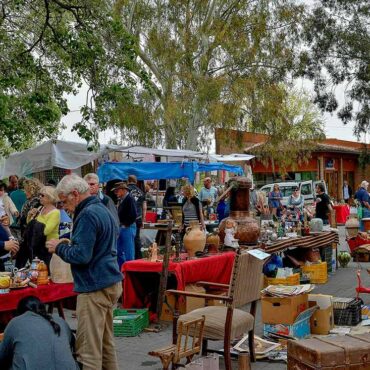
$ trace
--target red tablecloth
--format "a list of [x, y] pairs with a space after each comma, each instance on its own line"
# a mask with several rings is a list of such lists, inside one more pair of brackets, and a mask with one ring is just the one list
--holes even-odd
[[28, 288], [11, 290], [11, 292], [7, 294], [0, 294], [0, 312], [11, 311], [16, 309], [19, 301], [23, 298], [30, 295], [37, 296], [42, 302], [47, 303], [55, 302], [66, 298], [75, 296], [78, 294], [73, 291], [73, 283], [61, 284], [50, 283], [47, 285], [41, 285], [36, 288]]
[[[205, 281], [229, 284], [235, 254], [232, 252], [228, 252], [222, 254], [196, 259], [179, 262], [169, 262], [169, 272], [175, 275], [177, 283], [177, 289], [184, 290], [186, 284], [193, 283], [200, 281]], [[124, 273], [123, 290], [123, 306], [126, 308], [141, 308], [145, 306], [141, 295], [137, 294], [141, 287], [137, 286], [132, 278], [132, 273], [142, 273], [155, 272], [160, 273], [162, 270], [162, 262], [152, 262], [142, 259], [127, 262], [122, 265], [122, 272]]]
[[343, 205], [334, 205], [333, 208], [335, 209], [336, 213], [336, 222], [339, 224], [344, 224], [346, 221], [350, 213], [350, 209], [349, 205], [345, 204]]

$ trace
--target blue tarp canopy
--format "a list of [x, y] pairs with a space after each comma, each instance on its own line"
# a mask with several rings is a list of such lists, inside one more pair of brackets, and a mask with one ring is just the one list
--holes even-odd
[[106, 162], [98, 168], [98, 174], [100, 182], [107, 182], [111, 180], [122, 179], [127, 179], [129, 175], [135, 175], [138, 180], [174, 179], [181, 178], [188, 178], [190, 182], [194, 181], [196, 171], [197, 172], [205, 172], [219, 170], [225, 170], [242, 176], [243, 172], [242, 167], [221, 163], [208, 163], [186, 162], [171, 162], [167, 163], [161, 162], [133, 162], [129, 163], [125, 162]]

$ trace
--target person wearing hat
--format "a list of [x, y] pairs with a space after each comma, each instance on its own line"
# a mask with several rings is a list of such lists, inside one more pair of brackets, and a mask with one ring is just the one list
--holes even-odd
[[130, 194], [133, 198], [135, 202], [137, 213], [136, 224], [135, 247], [135, 259], [139, 259], [143, 257], [141, 251], [142, 246], [140, 236], [140, 231], [143, 226], [143, 222], [145, 221], [147, 209], [147, 204], [145, 196], [145, 193], [138, 185], [137, 177], [134, 175], [129, 175], [127, 183]]
[[362, 231], [366, 231], [364, 229], [364, 224], [362, 220], [364, 218], [370, 218], [370, 197], [367, 189], [369, 184], [365, 179], [364, 181], [362, 181], [359, 189], [356, 193], [355, 195], [355, 199], [357, 199], [360, 204], [359, 207], [361, 207], [362, 214], [359, 227], [361, 232]]
[[136, 228], [137, 210], [134, 198], [130, 194], [129, 188], [126, 182], [118, 182], [112, 190], [113, 190], [118, 199], [118, 215], [120, 223], [120, 231], [117, 243], [117, 254], [119, 269], [122, 265], [125, 261], [135, 260], [135, 242]]

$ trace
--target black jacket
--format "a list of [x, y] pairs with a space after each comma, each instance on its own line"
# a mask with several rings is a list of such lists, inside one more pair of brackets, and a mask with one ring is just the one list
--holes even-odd
[[135, 201], [133, 197], [129, 194], [127, 194], [125, 198], [119, 203], [118, 210], [118, 216], [120, 221], [120, 225], [122, 225], [127, 227], [131, 225], [135, 222], [136, 222], [137, 216], [137, 210]]
[[49, 266], [51, 258], [51, 254], [50, 254], [45, 246], [46, 242], [46, 237], [44, 234], [45, 224], [44, 224], [34, 219], [27, 224], [23, 234], [23, 239], [20, 244], [20, 249], [16, 257], [16, 267], [21, 268], [25, 266], [27, 260], [31, 261], [36, 256], [42, 260]]

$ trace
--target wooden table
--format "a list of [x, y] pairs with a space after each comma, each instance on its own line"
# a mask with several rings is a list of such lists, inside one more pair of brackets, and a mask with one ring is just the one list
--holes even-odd
[[[194, 283], [201, 280], [229, 284], [235, 253], [233, 252], [226, 252], [206, 257], [198, 258], [176, 262], [170, 261], [168, 266], [169, 278], [167, 288], [174, 288], [184, 290], [186, 284]], [[159, 279], [159, 275], [162, 270], [162, 262], [150, 262], [144, 259], [125, 262], [122, 266], [122, 271], [124, 275], [123, 288], [123, 307], [128, 308], [138, 308], [149, 307], [151, 311], [155, 311], [156, 299], [158, 293]]]
[[278, 239], [275, 243], [265, 245], [264, 250], [268, 253], [274, 253], [282, 251], [289, 248], [320, 248], [325, 247], [334, 243], [339, 243], [339, 237], [338, 232], [334, 231], [324, 231], [319, 233], [313, 233], [307, 236], [285, 239]]

